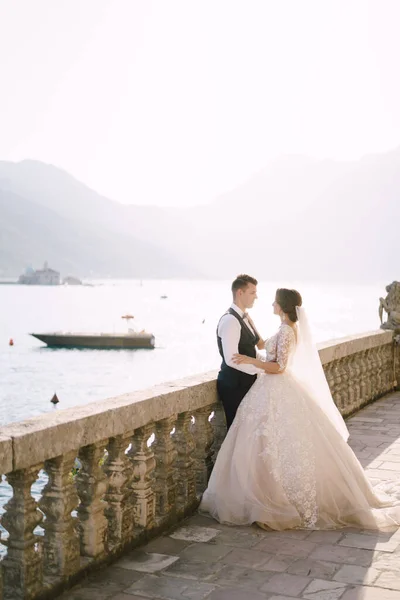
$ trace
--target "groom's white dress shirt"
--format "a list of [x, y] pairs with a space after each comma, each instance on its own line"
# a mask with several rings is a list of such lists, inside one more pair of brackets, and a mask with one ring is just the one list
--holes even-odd
[[[241, 334], [241, 326], [239, 320], [233, 315], [228, 313], [223, 316], [220, 321], [218, 327], [218, 335], [221, 339], [224, 358], [227, 365], [238, 370], [251, 375], [254, 375], [265, 372], [263, 370], [250, 364], [235, 364], [233, 361], [233, 355], [239, 352], [238, 348]], [[232, 303], [231, 308], [243, 318], [244, 313], [236, 304]], [[246, 318], [243, 319], [249, 329], [254, 333], [253, 329]]]

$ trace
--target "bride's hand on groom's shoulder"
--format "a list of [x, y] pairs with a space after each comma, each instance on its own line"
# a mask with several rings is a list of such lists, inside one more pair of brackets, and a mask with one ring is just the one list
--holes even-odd
[[234, 354], [232, 359], [235, 364], [253, 364], [255, 359], [254, 359], [251, 357], [244, 355], [238, 354]]

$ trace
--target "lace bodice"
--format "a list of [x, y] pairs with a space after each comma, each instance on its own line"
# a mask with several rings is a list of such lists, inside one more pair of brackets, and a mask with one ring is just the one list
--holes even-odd
[[266, 362], [277, 362], [282, 372], [287, 366], [291, 355], [295, 349], [296, 341], [295, 333], [294, 333], [293, 328], [285, 323], [282, 323], [277, 333], [265, 341], [266, 357]]

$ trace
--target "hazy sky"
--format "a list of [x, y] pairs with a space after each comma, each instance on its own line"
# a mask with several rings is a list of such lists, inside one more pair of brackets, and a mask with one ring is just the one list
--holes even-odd
[[0, 0], [0, 160], [38, 159], [62, 167], [94, 189], [118, 201], [140, 204], [185, 205], [208, 202], [266, 165], [270, 159], [285, 153], [300, 153], [315, 157], [356, 158], [366, 153], [386, 151], [400, 145], [400, 0]]

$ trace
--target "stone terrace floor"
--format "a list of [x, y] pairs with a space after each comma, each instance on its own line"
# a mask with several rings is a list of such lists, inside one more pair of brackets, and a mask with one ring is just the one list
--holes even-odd
[[[329, 531], [304, 531], [266, 532], [256, 527], [237, 527], [221, 525], [206, 517], [195, 515], [184, 522], [173, 532], [152, 541], [145, 546], [126, 555], [111, 566], [92, 575], [78, 586], [63, 594], [62, 600], [139, 600], [150, 599], [185, 600], [292, 600], [296, 598], [323, 600], [400, 600], [400, 530], [389, 532], [376, 532], [348, 529]], [[400, 481], [400, 392], [396, 392], [365, 408], [348, 421], [352, 446], [373, 482], [389, 479]]]

